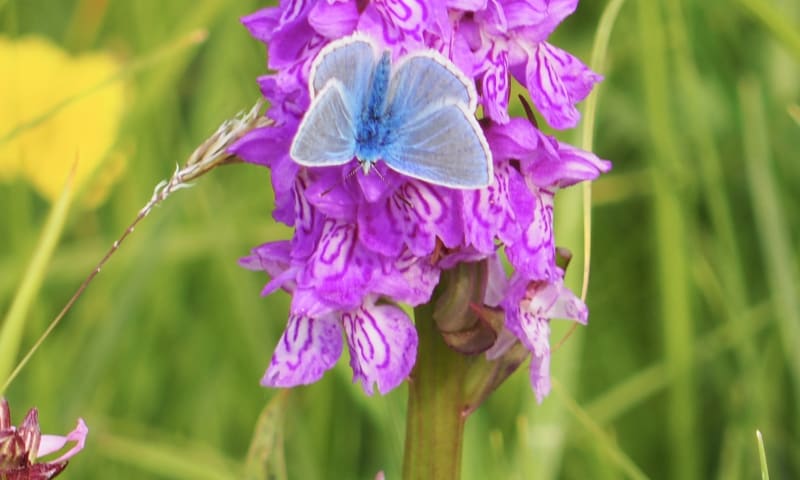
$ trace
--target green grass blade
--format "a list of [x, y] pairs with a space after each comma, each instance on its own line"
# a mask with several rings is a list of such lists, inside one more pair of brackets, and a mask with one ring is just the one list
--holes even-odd
[[114, 460], [131, 465], [144, 472], [157, 475], [161, 478], [203, 480], [234, 480], [242, 477], [235, 464], [219, 456], [219, 452], [204, 447], [177, 445], [175, 441], [160, 440], [151, 436], [144, 438], [125, 437], [104, 432], [98, 432], [92, 441], [97, 442], [99, 452]]
[[768, 124], [764, 108], [759, 85], [755, 79], [749, 78], [739, 83], [739, 95], [742, 112], [742, 128], [746, 170], [751, 200], [755, 218], [756, 230], [767, 272], [766, 279], [771, 292], [788, 368], [792, 378], [796, 398], [800, 398], [800, 351], [797, 347], [797, 341], [800, 337], [800, 300], [797, 293], [797, 286], [800, 280], [796, 265], [797, 260], [787, 223], [787, 217], [781, 205], [780, 190], [774, 175], [767, 129]]
[[762, 0], [739, 0], [740, 4], [757, 20], [784, 45], [792, 56], [798, 61], [800, 61], [800, 27], [797, 25], [792, 25], [789, 20], [790, 16], [777, 10], [774, 2], [769, 2]]
[[692, 352], [694, 348], [694, 321], [692, 313], [691, 281], [688, 237], [691, 226], [685, 203], [687, 176], [686, 160], [691, 156], [684, 149], [670, 100], [676, 87], [667, 60], [669, 51], [664, 18], [660, 10], [665, 2], [642, 0], [638, 2], [639, 50], [639, 62], [642, 69], [646, 117], [652, 144], [648, 150], [653, 166], [652, 184], [655, 249], [652, 256], [656, 264], [659, 295], [657, 306], [664, 334], [664, 347], [671, 386], [668, 393], [667, 428], [670, 455], [673, 459], [670, 472], [673, 477], [688, 480], [699, 479], [699, 446], [688, 440], [696, 437], [697, 402], [694, 393], [694, 375], [690, 368]]
[[53, 205], [40, 237], [34, 249], [33, 256], [20, 283], [9, 310], [4, 319], [0, 331], [0, 378], [4, 382], [0, 390], [0, 396], [4, 393], [9, 383], [14, 379], [9, 376], [18, 353], [26, 320], [32, 304], [41, 287], [45, 274], [64, 227], [74, 193], [71, 177], [66, 183], [59, 198]]
[[598, 447], [604, 451], [608, 458], [630, 478], [635, 480], [646, 479], [649, 477], [622, 451], [618, 447], [584, 409], [575, 401], [558, 381], [554, 379], [553, 384], [553, 392], [567, 409], [585, 430], [592, 436]]
[[267, 404], [256, 422], [255, 429], [245, 462], [245, 471], [244, 478], [251, 480], [269, 479], [284, 480], [288, 477], [282, 457], [283, 432], [283, 423], [287, 408], [287, 404], [290, 390], [280, 390]]
[[[612, 0], [607, 4], [599, 21], [594, 40], [590, 64], [593, 70], [599, 72], [605, 71], [608, 46], [613, 28], [624, 0]], [[592, 182], [583, 182], [582, 187], [582, 208], [584, 217], [583, 226], [584, 245], [583, 266], [583, 276], [580, 297], [585, 301], [587, 296], [589, 283], [591, 255], [592, 195]], [[599, 93], [602, 83], [595, 87], [586, 100], [583, 118], [580, 146], [587, 151], [592, 151]]]
[[[566, 284], [585, 299], [590, 271], [591, 251], [591, 182], [584, 182], [581, 189], [573, 188], [560, 192], [556, 204], [556, 221], [557, 243], [576, 250], [583, 243], [583, 253], [576, 252], [571, 268], [567, 268]], [[568, 344], [554, 349], [552, 375], [562, 381], [569, 389], [576, 388], [584, 338], [582, 334], [571, 336]], [[612, 0], [605, 7], [594, 36], [590, 67], [597, 72], [604, 72], [611, 33], [624, 0]], [[535, 468], [531, 475], [535, 478], [555, 478], [560, 467], [567, 437], [565, 428], [560, 435], [554, 435], [551, 440], [538, 447], [539, 457], [534, 464]], [[600, 83], [593, 90], [586, 101], [582, 119], [581, 136], [581, 148], [591, 152], [597, 109]], [[560, 429], [566, 416], [565, 407], [552, 400], [543, 406], [532, 403], [527, 418], [543, 419]], [[555, 324], [552, 336], [553, 341], [571, 334], [574, 324]]]
[[[642, 368], [625, 380], [613, 386], [586, 405], [585, 409], [598, 424], [609, 424], [641, 404], [647, 399], [667, 388], [670, 384], [669, 371], [664, 363], [659, 363]], [[744, 313], [744, 319], [748, 329], [740, 333], [738, 324], [726, 323], [716, 328], [702, 337], [697, 341], [692, 363], [689, 368], [696, 369], [703, 368], [729, 350], [738, 348], [741, 341], [749, 341], [766, 327], [770, 304], [764, 303]]]
[[767, 463], [766, 453], [762, 434], [760, 430], [757, 430], [756, 432], [759, 454], [760, 463], [761, 475], [762, 480], [769, 480], [769, 475]]

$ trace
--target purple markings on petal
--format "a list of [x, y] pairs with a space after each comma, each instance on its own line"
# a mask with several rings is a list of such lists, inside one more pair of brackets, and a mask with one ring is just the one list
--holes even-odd
[[314, 1], [310, 0], [283, 0], [281, 7], [283, 10], [280, 20], [281, 24], [285, 24], [293, 22], [303, 15], [306, 9]]
[[362, 13], [358, 23], [357, 30], [368, 35], [382, 44], [393, 49], [396, 47], [399, 49], [403, 47], [403, 43], [404, 37], [403, 32], [396, 28], [386, 16], [379, 11], [374, 2], [370, 2]]
[[[295, 79], [297, 71], [267, 76], [263, 76], [258, 79], [259, 86], [263, 96], [268, 100], [270, 105], [266, 116], [273, 120], [279, 125], [288, 125], [296, 129], [310, 102], [308, 88], [302, 88]], [[285, 132], [282, 138], [290, 143], [295, 131]]]
[[487, 115], [497, 122], [503, 124], [509, 122], [508, 107], [510, 88], [510, 81], [508, 67], [508, 52], [493, 44], [489, 51], [485, 60], [486, 68], [482, 78], [482, 94], [481, 101]]
[[593, 72], [572, 55], [545, 42], [541, 42], [536, 48], [536, 53], [528, 61], [525, 76], [526, 85], [530, 91], [532, 100], [550, 126], [556, 129], [572, 128], [579, 122], [580, 114], [574, 105], [585, 97], [590, 92], [593, 85], [601, 80], [601, 76]]
[[523, 300], [523, 308], [539, 317], [546, 318], [556, 318], [572, 320], [582, 324], [587, 324], [588, 311], [584, 303], [564, 285], [562, 280], [558, 279], [552, 282], [546, 283], [537, 282], [530, 285], [527, 292], [528, 300]]
[[536, 203], [533, 210], [534, 216], [522, 235], [520, 240], [505, 248], [510, 262], [522, 276], [530, 280], [548, 280], [553, 278], [557, 275], [558, 269], [555, 263], [555, 254], [552, 224], [553, 220], [553, 195], [548, 192], [541, 190], [535, 197]]
[[570, 319], [585, 324], [588, 314], [585, 304], [567, 288], [564, 286], [562, 276], [552, 281], [532, 282], [516, 274], [510, 282], [503, 305], [506, 312], [506, 328], [514, 334], [532, 354], [530, 375], [532, 386], [540, 403], [550, 390], [549, 366], [550, 362], [550, 347], [549, 342], [550, 330], [549, 321], [554, 318]]
[[351, 258], [354, 246], [355, 236], [353, 227], [349, 225], [337, 223], [329, 220], [325, 223], [322, 237], [318, 249], [312, 262], [313, 269], [310, 273], [317, 278], [323, 277], [330, 278], [335, 278], [341, 276], [346, 269]]
[[413, 221], [406, 209], [394, 207], [395, 200], [393, 196], [382, 203], [367, 203], [361, 206], [358, 211], [359, 238], [362, 243], [372, 250], [384, 255], [396, 255], [402, 250], [404, 239], [404, 230], [403, 225]]
[[405, 245], [413, 254], [421, 257], [431, 254], [434, 250], [437, 236], [447, 248], [457, 247], [463, 238], [462, 223], [456, 200], [456, 192], [417, 181], [408, 181], [391, 196], [382, 202], [365, 204], [359, 210], [358, 218], [360, 239], [363, 244], [372, 250], [388, 256], [397, 256]]
[[341, 354], [343, 344], [341, 336], [341, 331], [335, 317], [329, 315], [316, 318], [299, 315], [292, 315], [284, 332], [275, 350], [269, 367], [261, 381], [262, 386], [281, 387], [288, 387], [309, 384], [319, 380], [326, 371], [333, 367]]
[[530, 380], [539, 404], [549, 392], [550, 386], [549, 374], [550, 350], [549, 340], [550, 332], [549, 319], [538, 314], [539, 312], [527, 310], [523, 304], [519, 323], [520, 330], [517, 336], [531, 353]]
[[429, 9], [424, 0], [376, 0], [375, 4], [383, 15], [396, 27], [407, 35], [418, 40], [422, 40], [422, 31], [427, 25], [429, 13]]
[[276, 34], [268, 46], [268, 64], [271, 69], [276, 70], [282, 70], [295, 65], [304, 61], [310, 56], [314, 56], [310, 47], [324, 41], [324, 37], [320, 36], [305, 20], [298, 21], [281, 26], [280, 35]]
[[549, 350], [541, 356], [532, 356], [530, 368], [530, 381], [538, 403], [541, 404], [546, 396], [549, 395], [551, 389], [550, 370], [550, 354]]
[[540, 357], [549, 352], [549, 343], [550, 329], [547, 316], [548, 311], [542, 311], [529, 304], [536, 301], [535, 295], [533, 299], [525, 299], [520, 307], [521, 311], [520, 320], [520, 328], [519, 337], [528, 350], [530, 350], [535, 357]]
[[[465, 213], [465, 232], [467, 244], [474, 246], [479, 252], [492, 253], [495, 249], [495, 237], [505, 242], [514, 242], [519, 239], [530, 218], [530, 213], [534, 206], [534, 198], [527, 189], [519, 173], [506, 162], [495, 165], [495, 180], [490, 186], [484, 189], [464, 193]], [[523, 217], [518, 218], [518, 211]]]
[[483, 25], [484, 30], [491, 36], [502, 38], [508, 33], [509, 27], [509, 20], [506, 14], [501, 0], [488, 0], [485, 10], [476, 13], [476, 17]]
[[403, 311], [398, 308], [387, 305], [373, 305], [368, 303], [356, 310], [343, 314], [342, 320], [348, 343], [351, 357], [350, 364], [354, 373], [354, 381], [360, 382], [367, 395], [372, 395], [375, 383], [380, 393], [385, 394], [400, 384], [410, 373], [415, 361], [418, 340], [416, 330], [413, 324]]
[[439, 282], [440, 269], [432, 265], [428, 257], [418, 257], [406, 250], [391, 262], [390, 266], [385, 265], [379, 287], [375, 289], [375, 293], [381, 294], [400, 302], [413, 306], [419, 305], [428, 302], [432, 295], [433, 290]]
[[[460, 244], [463, 238], [463, 230], [457, 192], [418, 181], [409, 181], [400, 189], [399, 194], [404, 197], [405, 201], [396, 199], [395, 207], [400, 209], [401, 205], [410, 206], [419, 221], [413, 228], [406, 227], [407, 244], [411, 252], [419, 256], [424, 256], [432, 253], [434, 245], [434, 237], [440, 239], [446, 248], [455, 248]], [[419, 229], [418, 242], [412, 241], [411, 237], [415, 229]]]
[[311, 255], [315, 249], [323, 227], [323, 217], [317, 209], [313, 208], [308, 199], [308, 185], [310, 181], [306, 172], [302, 172], [297, 178], [293, 189], [291, 197], [294, 201], [295, 234], [292, 240], [292, 256], [295, 258], [306, 258]]
[[379, 257], [360, 246], [357, 241], [357, 227], [353, 224], [327, 219], [324, 224], [321, 236], [315, 250], [309, 259], [299, 281], [300, 285], [314, 290], [319, 297], [330, 304], [337, 305], [344, 310], [355, 308], [362, 303], [362, 299], [374, 286], [374, 275], [380, 271]]

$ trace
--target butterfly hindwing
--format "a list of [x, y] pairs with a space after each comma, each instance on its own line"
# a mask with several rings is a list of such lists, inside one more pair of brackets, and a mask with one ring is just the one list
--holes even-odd
[[481, 188], [489, 185], [493, 177], [491, 154], [477, 121], [464, 104], [455, 103], [426, 109], [412, 121], [400, 126], [395, 133], [394, 140], [386, 149], [382, 158], [391, 168], [405, 175], [452, 188]]
[[298, 163], [305, 166], [323, 166], [340, 165], [352, 160], [355, 150], [355, 130], [353, 113], [345, 99], [346, 93], [341, 83], [335, 78], [330, 80], [313, 101], [301, 123], [291, 145], [290, 155]]

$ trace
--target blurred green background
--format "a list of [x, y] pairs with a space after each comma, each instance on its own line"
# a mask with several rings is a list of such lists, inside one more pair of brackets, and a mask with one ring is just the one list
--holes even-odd
[[[467, 423], [463, 478], [721, 478], [758, 478], [760, 470], [755, 430], [763, 431], [772, 478], [800, 478], [800, 284], [797, 248], [800, 231], [800, 2], [759, 0], [629, 0], [623, 3], [610, 37], [597, 106], [593, 151], [614, 162], [614, 170], [593, 185], [592, 271], [588, 297], [591, 321], [553, 354], [554, 393], [538, 406], [527, 380], [526, 364]], [[88, 443], [61, 478], [239, 478], [260, 411], [280, 393], [257, 385], [286, 321], [288, 296], [259, 297], [267, 277], [237, 267], [237, 259], [262, 242], [289, 237], [290, 232], [272, 221], [268, 171], [248, 164], [221, 168], [157, 208], [116, 255], [5, 393], [15, 422], [36, 405], [45, 433], [67, 432], [81, 415], [91, 428]], [[265, 48], [249, 36], [237, 19], [263, 6], [262, 2], [210, 0], [132, 1], [0, 0], [0, 34], [7, 43], [32, 35], [47, 39], [73, 56], [102, 51], [118, 63], [102, 88], [123, 88], [120, 130], [97, 172], [121, 171], [107, 196], [88, 185], [70, 210], [64, 231], [25, 319], [19, 356], [27, 350], [151, 194], [156, 182], [165, 178], [225, 119], [251, 106], [259, 94], [254, 79], [265, 72]], [[277, 440], [286, 462], [275, 462], [277, 478], [371, 478], [380, 470], [398, 479], [403, 451], [405, 386], [386, 396], [367, 397], [351, 380], [346, 357], [318, 384], [289, 392], [268, 428], [282, 428]], [[14, 174], [7, 159], [0, 159], [0, 188], [0, 315], [8, 312], [34, 253], [52, 202], [33, 187], [31, 177], [53, 173], [44, 161], [71, 164], [82, 146], [53, 140], [53, 159], [26, 159], [28, 174]], [[605, 2], [583, 2], [550, 40], [589, 62]], [[557, 197], [557, 242], [577, 253], [568, 276], [573, 289], [580, 291], [582, 236], [581, 186]], [[107, 118], [93, 115], [98, 89], [72, 101], [89, 105], [76, 124], [91, 136]], [[65, 100], [58, 74], [46, 79], [52, 99], [14, 97], [21, 107], [34, 100], [54, 107]], [[0, 57], [0, 73], [26, 68], [16, 56]], [[0, 136], [7, 145], [22, 135], [12, 123]], [[580, 129], [559, 134], [560, 139], [580, 145]], [[557, 343], [569, 325], [555, 321], [552, 343]], [[208, 34], [203, 42], [192, 41], [198, 29]]]

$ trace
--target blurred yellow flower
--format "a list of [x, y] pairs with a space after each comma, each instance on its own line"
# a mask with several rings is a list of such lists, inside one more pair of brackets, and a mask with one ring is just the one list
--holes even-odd
[[79, 191], [87, 187], [87, 181], [94, 181], [84, 199], [92, 203], [99, 203], [98, 193], [104, 196], [108, 185], [123, 172], [121, 157], [116, 155], [98, 175], [95, 170], [109, 155], [120, 125], [125, 101], [125, 87], [120, 80], [105, 83], [101, 88], [92, 89], [119, 71], [119, 64], [107, 53], [91, 53], [74, 57], [44, 38], [31, 36], [12, 40], [0, 37], [0, 180], [10, 180], [23, 175], [47, 199], [54, 200], [60, 192], [69, 173], [75, 164], [74, 186]]

